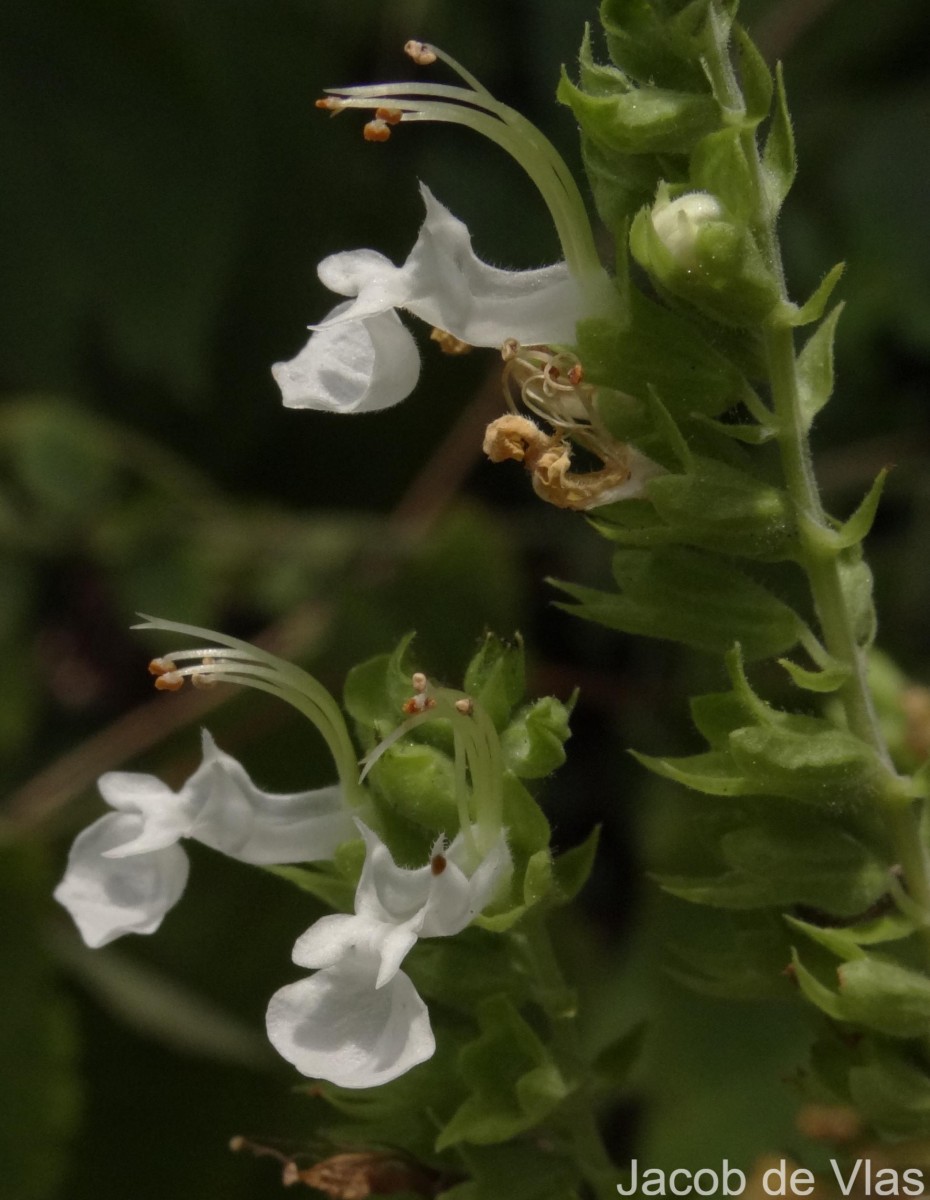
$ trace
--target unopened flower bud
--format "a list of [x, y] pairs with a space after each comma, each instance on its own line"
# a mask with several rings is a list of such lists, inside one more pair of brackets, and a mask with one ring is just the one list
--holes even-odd
[[779, 284], [762, 257], [751, 231], [731, 214], [714, 195], [699, 190], [671, 199], [666, 185], [661, 185], [654, 206], [640, 210], [630, 229], [630, 247], [634, 256], [660, 287], [694, 306], [700, 312], [726, 325], [742, 327], [762, 321], [779, 301]]
[[697, 238], [700, 228], [710, 222], [722, 220], [724, 215], [719, 201], [707, 192], [691, 192], [671, 201], [665, 198], [658, 200], [652, 211], [651, 218], [656, 233], [668, 251], [682, 266], [693, 267], [697, 265]]

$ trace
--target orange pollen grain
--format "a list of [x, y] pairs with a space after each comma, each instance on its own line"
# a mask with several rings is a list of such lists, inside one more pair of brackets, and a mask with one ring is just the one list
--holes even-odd
[[384, 142], [390, 139], [391, 133], [390, 127], [384, 120], [376, 119], [365, 124], [363, 128], [363, 136], [366, 141], [373, 142]]

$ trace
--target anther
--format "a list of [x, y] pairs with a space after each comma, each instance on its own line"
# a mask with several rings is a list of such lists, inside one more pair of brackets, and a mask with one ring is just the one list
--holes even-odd
[[184, 682], [184, 678], [179, 671], [169, 671], [155, 677], [154, 685], [157, 690], [164, 690], [174, 692], [179, 691], [183, 686]]
[[433, 876], [439, 876], [445, 871], [447, 864], [447, 860], [444, 855], [437, 853], [430, 859], [430, 869]]
[[162, 676], [169, 673], [177, 671], [177, 666], [173, 661], [167, 658], [157, 657], [152, 659], [148, 665], [148, 670], [151, 675], [156, 676]]
[[434, 64], [437, 60], [437, 55], [430, 46], [426, 43], [414, 40], [409, 40], [404, 47], [404, 51], [417, 65], [424, 66]]
[[567, 373], [567, 377], [570, 383], [576, 387], [581, 384], [584, 378], [584, 371], [581, 363], [576, 363], [571, 367]]
[[411, 681], [414, 691], [418, 694], [425, 692], [428, 686], [428, 681], [426, 675], [421, 672], [417, 672], [412, 675]]
[[521, 350], [521, 346], [518, 340], [514, 338], [508, 338], [503, 343], [501, 347], [501, 357], [506, 362], [515, 359], [519, 354]]
[[343, 110], [346, 106], [344, 102], [335, 96], [327, 96], [315, 100], [315, 108], [329, 111], [333, 115], [335, 115]]
[[405, 701], [402, 707], [402, 712], [406, 715], [415, 715], [436, 707], [436, 701], [424, 693], [420, 693]]
[[366, 123], [363, 128], [363, 136], [366, 141], [373, 142], [384, 142], [390, 139], [391, 133], [390, 126], [382, 119], [376, 119]]
[[400, 123], [403, 117], [403, 113], [400, 109], [385, 107], [378, 107], [375, 112], [375, 118], [384, 122], [390, 126]]
[[456, 700], [454, 707], [461, 715], [471, 716], [474, 711], [474, 702], [468, 697]]
[[196, 670], [192, 673], [191, 678], [192, 685], [196, 688], [201, 689], [208, 689], [217, 686], [217, 680], [208, 673], [210, 667], [214, 666], [216, 662], [215, 658], [211, 656], [205, 656], [202, 660], [202, 667], [205, 670]]

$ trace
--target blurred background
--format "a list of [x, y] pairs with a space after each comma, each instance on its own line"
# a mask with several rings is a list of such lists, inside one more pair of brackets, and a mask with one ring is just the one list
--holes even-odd
[[[261, 697], [151, 696], [145, 661], [171, 646], [128, 631], [137, 610], [253, 637], [308, 664], [338, 693], [347, 668], [415, 628], [422, 669], [455, 683], [484, 630], [527, 636], [534, 693], [582, 691], [568, 764], [549, 784], [547, 807], [562, 849], [604, 822], [604, 851], [579, 913], [563, 919], [561, 936], [598, 1045], [651, 1013], [655, 1022], [630, 1099], [607, 1115], [614, 1148], [657, 1165], [704, 1165], [793, 1150], [791, 1075], [809, 1036], [788, 991], [746, 988], [742, 1005], [684, 992], [665, 970], [665, 928], [700, 924], [727, 960], [752, 929], [657, 897], [641, 879], [656, 846], [673, 836], [674, 809], [623, 751], [690, 750], [686, 691], [718, 684], [715, 664], [578, 623], [551, 607], [545, 575], [598, 584], [607, 577], [608, 552], [579, 518], [535, 503], [520, 471], [481, 463], [481, 428], [499, 410], [498, 365], [492, 352], [445, 359], [426, 342], [418, 392], [398, 410], [352, 419], [283, 410], [268, 365], [293, 356], [331, 302], [314, 271], [327, 252], [370, 245], [401, 262], [420, 227], [419, 178], [468, 223], [482, 257], [515, 268], [555, 261], [559, 250], [543, 204], [513, 162], [465, 130], [423, 125], [398, 131], [387, 145], [364, 144], [353, 113], [332, 121], [312, 107], [324, 86], [407, 78], [406, 38], [433, 40], [478, 72], [493, 93], [522, 110], [577, 164], [573, 120], [553, 102], [560, 63], [572, 61], [593, 5], [580, 0], [58, 0], [5, 0], [0, 17], [0, 604], [2, 806], [0, 810], [0, 1197], [16, 1200], [232, 1200], [279, 1195], [277, 1168], [227, 1152], [234, 1133], [305, 1143], [320, 1113], [263, 1043], [263, 1010], [272, 990], [296, 977], [289, 949], [317, 911], [280, 881], [194, 848], [189, 894], [158, 934], [89, 954], [50, 897], [74, 834], [102, 811], [93, 783], [104, 769], [154, 770], [177, 786], [196, 764], [201, 723], [269, 789], [294, 790], [328, 782], [329, 766], [307, 726]], [[793, 294], [805, 296], [837, 259], [849, 261], [838, 345], [839, 397], [817, 425], [821, 475], [833, 510], [847, 513], [883, 464], [897, 464], [871, 545], [884, 644], [918, 679], [930, 680], [930, 393], [930, 225], [927, 221], [930, 10], [909, 0], [744, 0], [743, 16], [769, 60], [784, 55], [802, 169], [782, 223]]]

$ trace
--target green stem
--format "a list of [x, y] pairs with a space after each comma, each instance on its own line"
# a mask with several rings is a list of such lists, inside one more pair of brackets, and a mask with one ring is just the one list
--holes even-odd
[[[920, 837], [919, 817], [914, 804], [906, 802], [880, 727], [868, 681], [867, 651], [860, 645], [841, 577], [841, 552], [836, 546], [832, 527], [823, 507], [814, 470], [800, 396], [800, 389], [792, 328], [783, 321], [789, 302], [774, 212], [764, 185], [762, 164], [754, 131], [746, 127], [741, 134], [741, 146], [754, 183], [755, 203], [750, 225], [762, 255], [778, 284], [783, 304], [777, 306], [763, 328], [763, 339], [785, 484], [794, 509], [799, 539], [799, 563], [806, 573], [825, 645], [834, 659], [847, 668], [848, 676], [839, 693], [849, 729], [874, 749], [887, 771], [888, 797], [883, 807], [887, 831], [904, 874], [907, 892], [927, 918], [922, 933], [930, 966], [930, 862]], [[726, 27], [712, 8], [707, 61], [719, 100], [735, 119], [745, 114], [745, 105], [729, 58]]]
[[616, 1200], [618, 1173], [604, 1145], [593, 1109], [589, 1072], [581, 1052], [576, 1024], [577, 1014], [574, 993], [567, 985], [556, 957], [544, 916], [537, 915], [526, 920], [520, 927], [520, 936], [524, 940], [538, 987], [538, 997], [548, 1017], [552, 1034], [551, 1046], [556, 1063], [566, 1080], [577, 1085], [559, 1109], [559, 1116], [581, 1173], [597, 1200]]

